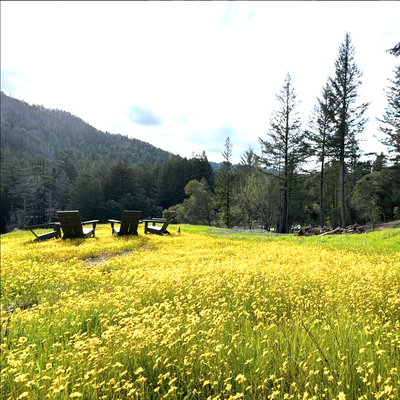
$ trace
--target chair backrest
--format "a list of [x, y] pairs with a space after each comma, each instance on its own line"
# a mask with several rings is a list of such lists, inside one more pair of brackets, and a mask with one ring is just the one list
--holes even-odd
[[79, 211], [73, 210], [75, 211], [57, 211], [58, 217], [63, 233], [63, 238], [75, 238], [84, 237], [83, 229], [79, 215]]
[[167, 215], [166, 220], [163, 225], [161, 229], [162, 230], [166, 230], [170, 222], [175, 215], [175, 213], [173, 212], [171, 212]]
[[141, 216], [141, 211], [138, 211], [124, 210], [123, 213], [121, 220], [120, 230], [119, 231], [119, 235], [133, 234], [137, 233], [137, 230]]

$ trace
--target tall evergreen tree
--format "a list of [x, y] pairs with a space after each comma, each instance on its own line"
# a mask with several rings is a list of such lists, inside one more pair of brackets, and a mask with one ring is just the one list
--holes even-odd
[[250, 145], [247, 151], [246, 149], [242, 155], [241, 154], [240, 160], [236, 168], [237, 177], [238, 183], [238, 189], [239, 193], [247, 184], [247, 180], [254, 175], [258, 169], [258, 162], [257, 157]]
[[105, 182], [104, 187], [104, 191], [108, 200], [109, 199], [119, 202], [125, 195], [129, 193], [135, 197], [140, 194], [140, 189], [137, 184], [133, 169], [124, 162], [118, 159], [118, 162], [110, 168], [109, 174]]
[[191, 159], [188, 160], [187, 182], [192, 180], [196, 180], [200, 181], [203, 177], [206, 179], [211, 190], [213, 190], [214, 186], [214, 174], [211, 166], [206, 155], [205, 151], [200, 155], [193, 155]]
[[99, 215], [99, 205], [104, 201], [104, 194], [98, 179], [91, 176], [83, 172], [80, 172], [75, 183], [70, 190], [71, 204], [71, 208], [79, 210], [83, 220], [88, 220], [97, 219]]
[[69, 194], [71, 183], [65, 171], [63, 169], [60, 174], [55, 180], [55, 196], [59, 206], [59, 210], [66, 210], [68, 209], [69, 201]]
[[276, 97], [280, 107], [278, 110], [273, 112], [270, 121], [270, 127], [267, 140], [259, 139], [262, 149], [261, 162], [265, 164], [268, 168], [272, 168], [272, 176], [279, 179], [282, 197], [280, 221], [278, 225], [278, 232], [283, 233], [288, 232], [289, 209], [289, 203], [290, 193], [297, 168], [302, 161], [304, 161], [306, 154], [305, 134], [300, 129], [301, 122], [296, 109], [298, 105], [297, 96], [291, 80], [290, 74], [287, 72], [284, 83]]
[[386, 96], [388, 102], [383, 119], [376, 119], [381, 123], [379, 130], [386, 136], [381, 142], [389, 148], [389, 153], [393, 153], [391, 160], [397, 163], [400, 163], [400, 65], [398, 65], [394, 71], [395, 75], [394, 79], [390, 80], [391, 84], [386, 92]]
[[356, 106], [358, 91], [362, 83], [361, 79], [362, 73], [359, 69], [354, 61], [355, 50], [351, 40], [350, 34], [346, 33], [344, 40], [339, 49], [339, 53], [335, 63], [335, 76], [329, 80], [332, 87], [330, 101], [330, 116], [334, 125], [333, 146], [336, 150], [335, 155], [340, 163], [340, 204], [341, 226], [346, 227], [345, 181], [347, 161], [355, 158], [358, 147], [358, 140], [356, 135], [364, 130], [364, 126], [368, 119], [363, 116], [369, 104], [366, 103]]
[[329, 141], [332, 131], [332, 125], [329, 116], [329, 101], [330, 87], [328, 82], [323, 89], [321, 98], [317, 98], [317, 105], [315, 106], [311, 116], [309, 125], [310, 129], [307, 133], [307, 137], [311, 141], [313, 153], [317, 158], [320, 163], [320, 191], [319, 196], [320, 218], [320, 225], [322, 228], [325, 224], [323, 195], [324, 183], [324, 168], [327, 156], [329, 155]]
[[156, 183], [157, 189], [157, 202], [164, 210], [174, 205], [182, 203], [185, 197], [184, 187], [186, 186], [185, 164], [187, 164], [187, 160], [178, 155], [176, 155], [165, 161], [159, 169]]
[[232, 213], [232, 209], [234, 198], [233, 192], [235, 179], [236, 179], [232, 162], [232, 145], [228, 136], [225, 143], [225, 149], [222, 153], [224, 159], [218, 172], [216, 178], [216, 200], [217, 206], [221, 214], [224, 225], [228, 228], [232, 227], [233, 222]]

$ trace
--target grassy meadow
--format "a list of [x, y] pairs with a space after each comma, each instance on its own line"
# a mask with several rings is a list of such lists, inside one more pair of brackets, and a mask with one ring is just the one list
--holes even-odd
[[171, 236], [144, 235], [142, 225], [137, 237], [112, 237], [110, 225], [96, 228], [96, 238], [34, 243], [31, 232], [18, 231], [1, 236], [1, 399], [272, 399], [400, 399], [400, 229], [357, 235], [314, 237], [279, 236], [182, 225], [180, 234], [176, 225], [171, 227]]

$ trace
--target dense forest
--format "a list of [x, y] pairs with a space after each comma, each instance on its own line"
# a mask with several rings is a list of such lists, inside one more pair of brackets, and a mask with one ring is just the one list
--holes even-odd
[[[295, 110], [299, 101], [289, 72], [277, 96], [278, 109], [272, 112], [265, 137], [260, 138], [261, 155], [249, 147], [235, 166], [232, 161], [232, 144], [229, 137], [221, 150], [224, 160], [216, 171], [204, 152], [189, 159], [174, 155], [141, 141], [123, 136], [100, 131], [67, 112], [28, 104], [1, 93], [1, 233], [35, 224], [57, 220], [56, 210], [79, 209], [82, 219], [98, 219], [104, 223], [110, 218], [119, 219], [123, 209], [141, 210], [143, 217], [156, 216], [175, 210], [175, 222], [232, 227], [236, 226], [259, 227], [285, 233], [294, 225], [346, 226], [351, 223], [374, 223], [400, 218], [400, 66], [397, 66], [386, 90], [387, 107], [383, 116], [377, 116], [387, 153], [375, 154], [368, 160], [361, 161], [359, 138], [367, 122], [364, 116], [369, 104], [358, 102], [358, 91], [362, 84], [362, 74], [354, 60], [355, 50], [347, 33], [337, 55], [332, 76], [328, 78], [305, 123]], [[400, 54], [399, 43], [389, 52], [396, 57]], [[312, 169], [309, 160], [318, 161], [318, 169]]]

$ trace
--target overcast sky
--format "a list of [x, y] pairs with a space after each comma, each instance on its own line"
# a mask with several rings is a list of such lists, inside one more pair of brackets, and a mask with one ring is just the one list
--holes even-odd
[[382, 118], [387, 103], [384, 91], [393, 75], [393, 69], [400, 61], [385, 51], [400, 41], [400, 5], [397, 1], [339, 2], [312, 1], [286, 2], [183, 2], [95, 2], [17, 2], [1, 2], [1, 90], [15, 98], [50, 108], [58, 108], [72, 113], [100, 130], [127, 135], [150, 143], [158, 147], [186, 157], [205, 151], [210, 161], [221, 162], [226, 138], [230, 136], [235, 162], [251, 146], [256, 153], [260, 154], [259, 137], [266, 138], [271, 112], [279, 108], [275, 98], [288, 71], [301, 103], [298, 108], [305, 129], [311, 111], [329, 75], [334, 74], [334, 62], [346, 32], [350, 32], [355, 50], [355, 62], [364, 73], [359, 102], [371, 102], [368, 113], [370, 119], [363, 137], [365, 141], [362, 146], [365, 152], [383, 150], [376, 138], [378, 124], [374, 117]]

